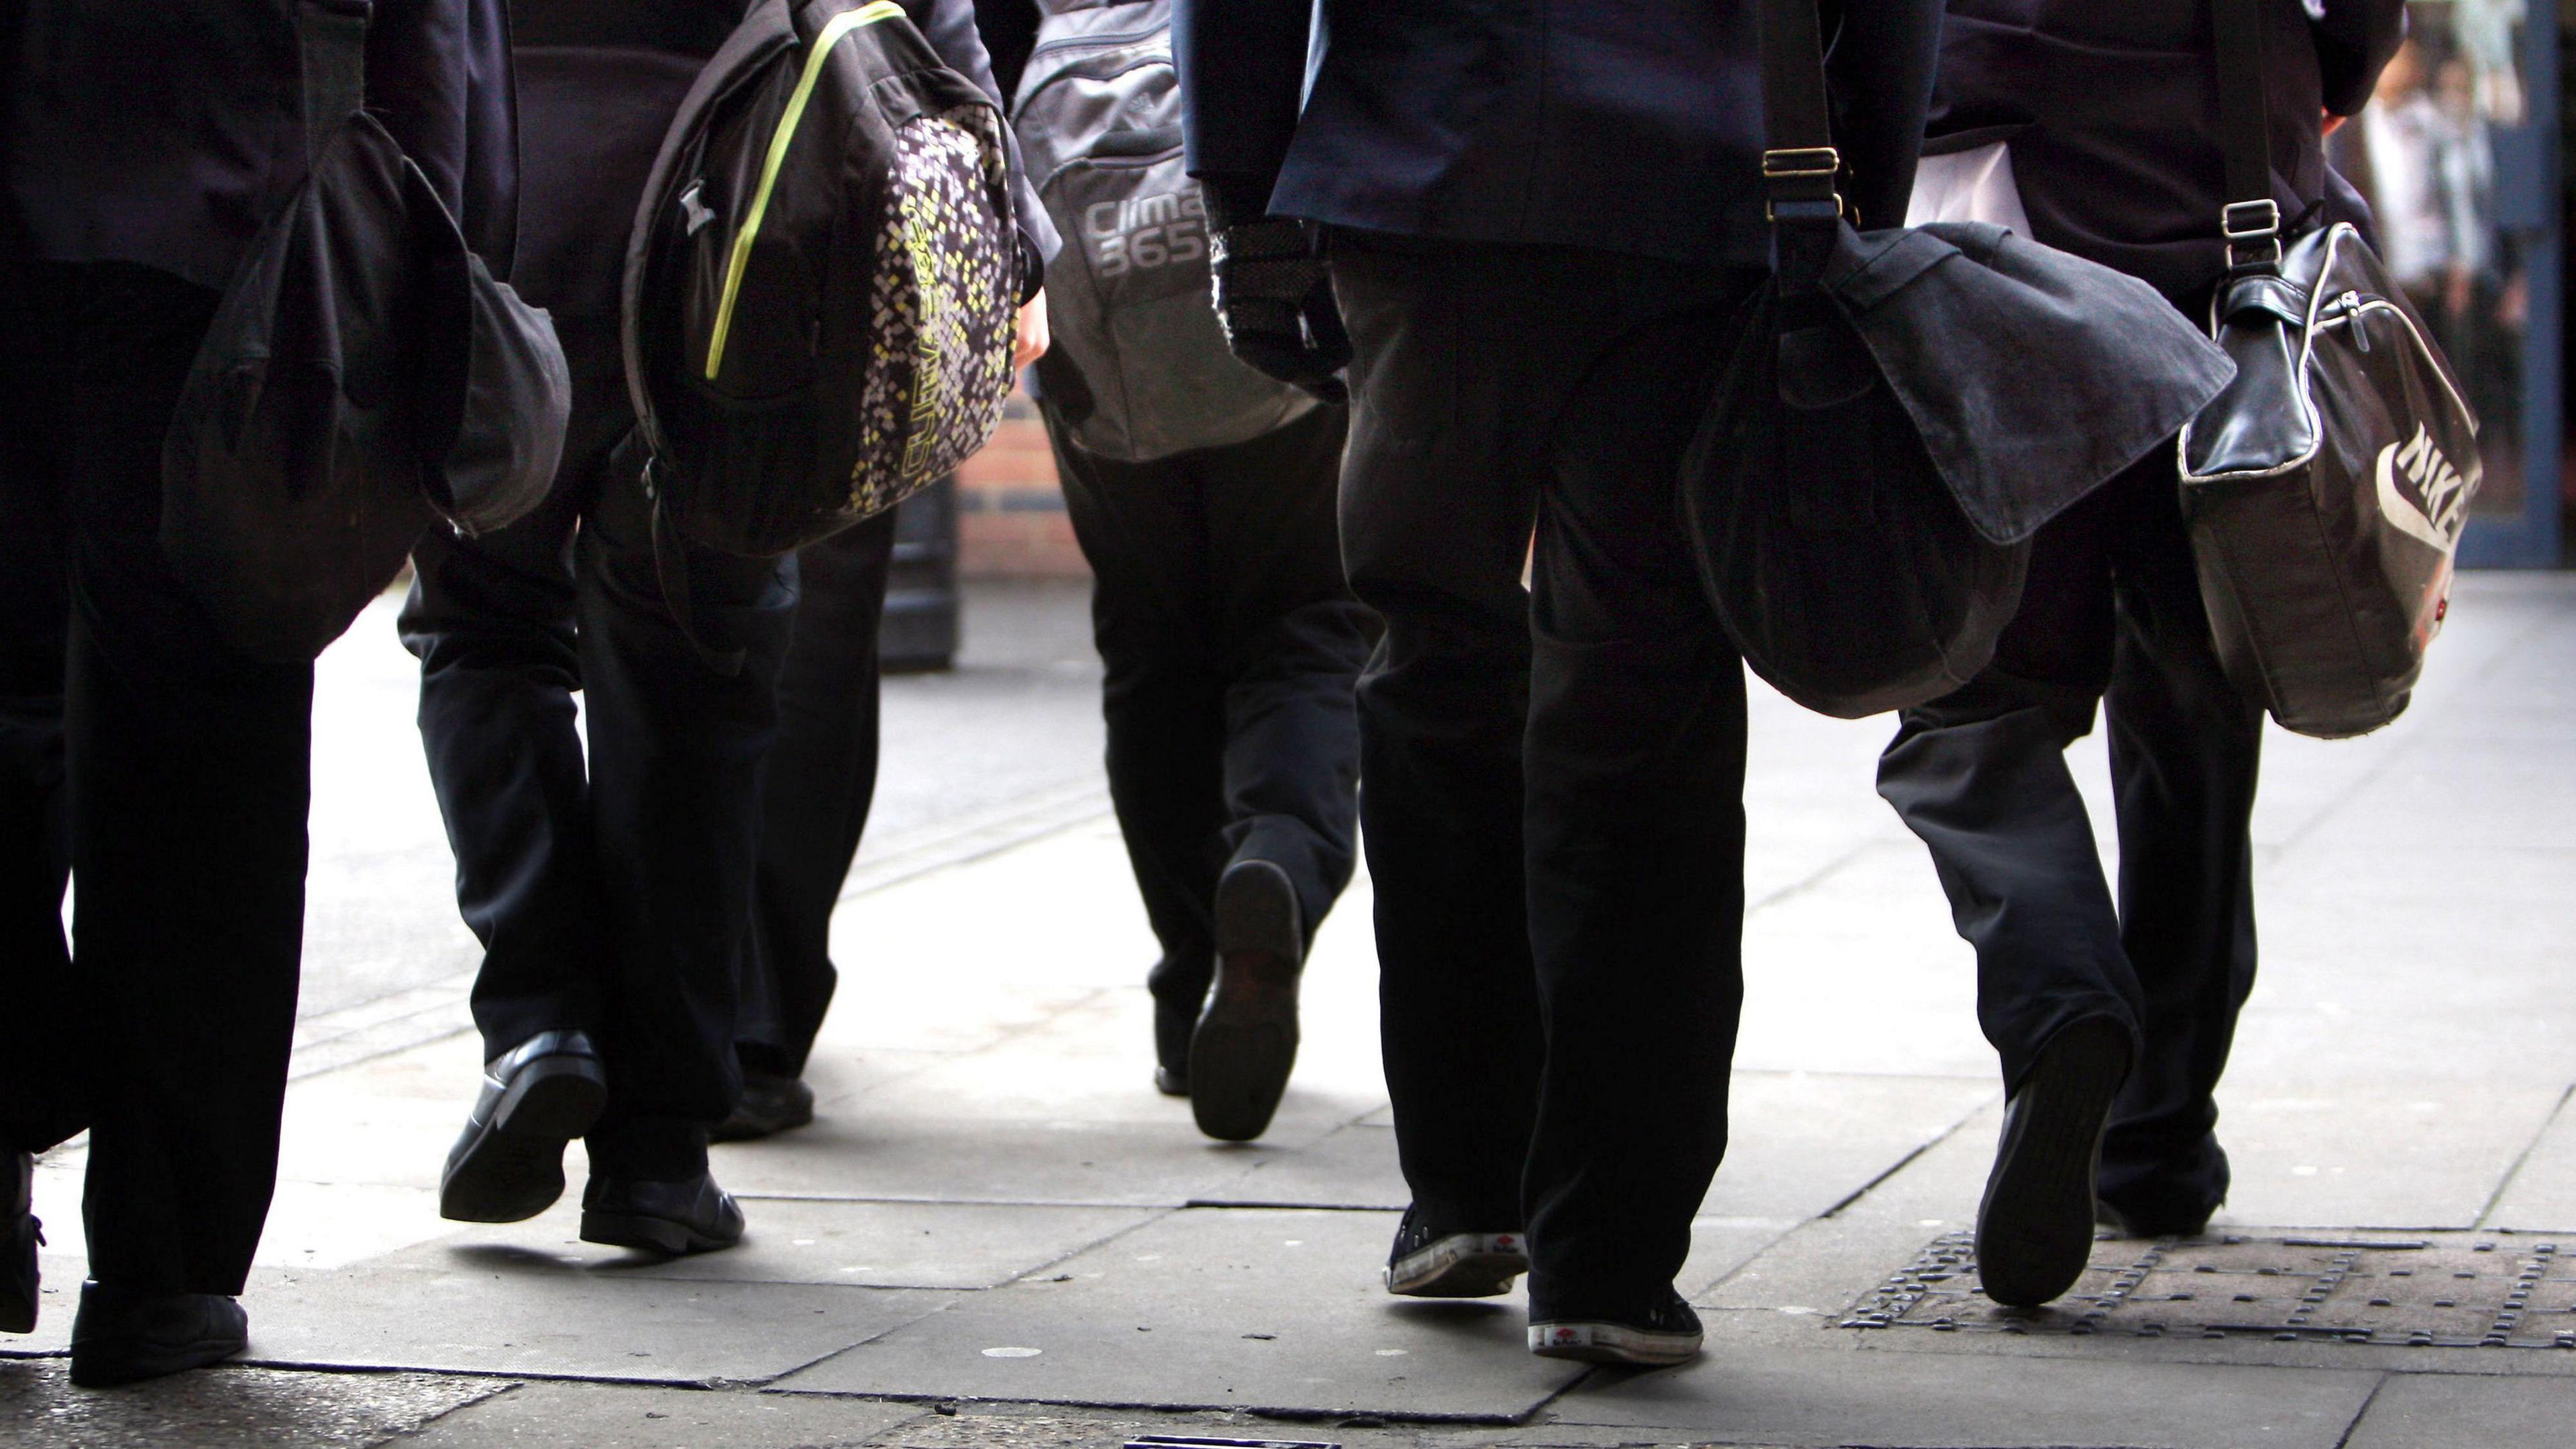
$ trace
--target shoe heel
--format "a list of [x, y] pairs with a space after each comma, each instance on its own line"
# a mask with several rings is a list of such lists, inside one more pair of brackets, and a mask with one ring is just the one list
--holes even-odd
[[597, 1059], [570, 1055], [540, 1059], [522, 1068], [494, 1112], [494, 1129], [505, 1137], [565, 1141], [585, 1135], [597, 1121], [606, 1104], [605, 1074]]
[[579, 1234], [581, 1240], [597, 1244], [658, 1253], [675, 1257], [688, 1254], [699, 1241], [685, 1226], [663, 1219], [641, 1215], [604, 1213], [585, 1209], [582, 1213]]

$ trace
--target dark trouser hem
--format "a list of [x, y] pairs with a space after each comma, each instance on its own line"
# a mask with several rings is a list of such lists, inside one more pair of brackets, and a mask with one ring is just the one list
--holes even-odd
[[1334, 511], [1346, 426], [1344, 410], [1324, 407], [1270, 434], [1239, 444], [1142, 463], [1115, 462], [1080, 451], [1053, 410], [1045, 412], [1076, 536], [1094, 573], [1093, 632], [1106, 669], [1103, 696], [1110, 792], [1140, 891], [1164, 955], [1152, 978], [1158, 995], [1180, 1000], [1204, 991], [1213, 963], [1213, 898], [1219, 874], [1234, 860], [1266, 859], [1289, 874], [1309, 940], [1354, 873], [1359, 743], [1353, 688], [1375, 626], [1344, 583]]
[[669, 1117], [623, 1115], [613, 1105], [584, 1140], [593, 1176], [649, 1181], [690, 1181], [708, 1172], [708, 1126], [704, 1123]]

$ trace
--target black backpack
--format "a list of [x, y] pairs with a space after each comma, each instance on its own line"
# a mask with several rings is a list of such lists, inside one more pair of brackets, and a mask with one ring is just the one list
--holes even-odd
[[894, 0], [759, 0], [699, 75], [666, 133], [634, 222], [622, 289], [622, 345], [657, 528], [738, 556], [782, 555], [884, 510], [953, 469], [991, 436], [1012, 381], [1013, 321], [1024, 281], [1002, 118], [988, 95], [942, 63]]
[[569, 375], [549, 317], [491, 276], [424, 175], [380, 122], [362, 109], [367, 0], [303, 0], [297, 26], [303, 62], [308, 174], [258, 235], [227, 288], [191, 368], [164, 441], [161, 545], [229, 644], [252, 657], [295, 663], [317, 657], [394, 578], [419, 535], [442, 521], [469, 536], [506, 526], [545, 498], [562, 450], [570, 399]]
[[1046, 288], [1052, 347], [1035, 367], [1043, 394], [1085, 453], [1135, 462], [1247, 441], [1293, 421], [1318, 404], [1301, 389], [1275, 381], [1233, 357], [1210, 305], [1211, 281], [1204, 201], [1184, 167], [1178, 85], [1171, 52], [1172, 0], [1057, 0], [1041, 21], [1013, 108], [1014, 126], [1040, 197], [1067, 244], [1049, 268]]

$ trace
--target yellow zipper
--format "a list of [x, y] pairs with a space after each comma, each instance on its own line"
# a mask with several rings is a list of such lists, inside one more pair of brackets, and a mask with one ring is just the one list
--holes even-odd
[[742, 278], [772, 191], [804, 109], [830, 52], [842, 39], [859, 28], [905, 14], [897, 0], [874, 0], [869, 4], [834, 17], [823, 28], [807, 52], [802, 71], [770, 143], [753, 201], [733, 242], [705, 368], [705, 378], [712, 382], [718, 375]]

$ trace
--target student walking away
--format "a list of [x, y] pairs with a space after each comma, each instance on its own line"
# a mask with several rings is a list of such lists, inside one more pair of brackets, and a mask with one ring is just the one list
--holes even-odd
[[[1999, 1051], [2009, 1096], [2001, 1146], [1979, 1211], [1977, 1249], [1985, 1292], [2005, 1304], [2038, 1304], [2066, 1292], [2085, 1268], [2096, 1219], [2133, 1236], [2198, 1233], [2225, 1197], [2229, 1178], [2212, 1099], [2256, 965], [2249, 821], [2256, 788], [2261, 711], [2231, 687], [2216, 656], [2178, 500], [2175, 454], [2163, 448], [2037, 535], [2021, 609], [1985, 672], [1951, 695], [1906, 713], [1880, 764], [1879, 789], [1929, 848], [1961, 933], [1978, 952], [1980, 1025]], [[2197, 321], [2228, 262], [2218, 223], [2225, 197], [2210, 0], [2167, 0], [2113, 7], [2047, 0], [1952, 0], [1944, 26], [1925, 175], [1959, 168], [1989, 175], [2001, 159], [2036, 239], [2146, 279]], [[2365, 220], [2358, 201], [2320, 156], [2321, 119], [2358, 111], [2403, 30], [2398, 0], [2327, 0], [2317, 18], [2297, 0], [2261, 0], [2275, 200], [2283, 217]], [[2097, 705], [2106, 716], [2121, 858], [2116, 902], [2062, 752], [2092, 727]]]
[[1317, 928], [1354, 871], [1359, 741], [1352, 690], [1375, 627], [1343, 579], [1335, 515], [1347, 411], [1236, 361], [1208, 307], [1207, 228], [1199, 188], [1184, 172], [1168, 0], [1054, 5], [1033, 32], [1034, 49], [1016, 88], [1015, 123], [1042, 197], [1068, 244], [1049, 275], [1050, 350], [1034, 379], [1077, 538], [1094, 574], [1094, 635], [1106, 667], [1103, 696], [1111, 795], [1162, 957], [1150, 971], [1158, 1088], [1190, 1099], [1197, 1125], [1212, 1138], [1249, 1141], [1267, 1129], [1294, 1065], [1300, 968]]
[[[1531, 1347], [1542, 1354], [1636, 1364], [1677, 1363], [1699, 1351], [1700, 1324], [1673, 1284], [1726, 1137], [1726, 1084], [1740, 1001], [1745, 708], [1741, 666], [1703, 595], [1675, 512], [1675, 481], [1734, 311], [1766, 277], [1760, 72], [1752, 3], [1675, 9], [1621, 0], [1561, 9], [1545, 31], [1507, 24], [1460, 0], [1405, 10], [1325, 0], [1312, 34], [1308, 0], [1184, 4], [1179, 34], [1192, 171], [1209, 189], [1218, 308], [1239, 357], [1320, 392], [1353, 395], [1340, 516], [1350, 583], [1386, 626], [1359, 685], [1365, 834], [1377, 900], [1383, 1039], [1402, 1167], [1413, 1196], [1386, 1270], [1391, 1292], [1428, 1297], [1495, 1295], [1527, 1266]], [[1831, 75], [1862, 216], [1901, 214], [1922, 121], [1938, 11], [1927, 2], [1847, 7]], [[1534, 593], [1519, 581], [1535, 521]]]
[[[744, 1218], [707, 1171], [708, 1134], [741, 1106], [737, 984], [749, 966], [763, 847], [763, 765], [790, 729], [848, 730], [849, 716], [800, 709], [785, 663], [801, 647], [819, 669], [854, 658], [852, 631], [873, 630], [891, 520], [863, 522], [808, 549], [826, 592], [809, 612], [797, 603], [801, 559], [737, 557], [672, 536], [655, 539], [654, 508], [627, 444], [636, 424], [621, 356], [619, 294], [631, 227], [658, 150], [698, 71], [744, 17], [740, 0], [523, 0], [513, 8], [526, 177], [520, 284], [526, 296], [554, 311], [575, 382], [572, 425], [556, 487], [545, 508], [515, 527], [476, 539], [437, 538], [415, 557], [417, 577], [401, 623], [423, 670], [420, 722], [435, 785], [457, 856], [461, 913], [485, 943], [472, 1007], [490, 1059], [474, 1108], [442, 1174], [441, 1213], [465, 1221], [516, 1221], [543, 1211], [562, 1191], [566, 1141], [586, 1135], [592, 1176], [584, 1189], [584, 1239], [661, 1253], [719, 1249], [740, 1240]], [[966, 0], [921, 0], [904, 8], [946, 64], [991, 92]], [[1022, 207], [1024, 273], [1052, 238], [1031, 202]], [[844, 803], [861, 787], [846, 769], [817, 787]], [[784, 762], [837, 747], [785, 736]]]
[[[241, 1294], [273, 1190], [301, 946], [312, 668], [244, 656], [179, 580], [160, 541], [163, 433], [224, 289], [277, 202], [297, 190], [307, 166], [302, 28], [367, 21], [365, 87], [381, 119], [494, 270], [510, 262], [513, 182], [505, 18], [492, 0], [194, 0], [139, 7], [29, 0], [0, 17], [0, 271], [18, 312], [0, 338], [0, 913], [0, 1333], [36, 1326], [38, 1226], [28, 1211], [34, 1153], [89, 1131], [86, 1204], [89, 1273], [72, 1326], [72, 1381], [99, 1387], [227, 1359], [247, 1345]], [[70, 946], [59, 917], [68, 875], [79, 884]]]

